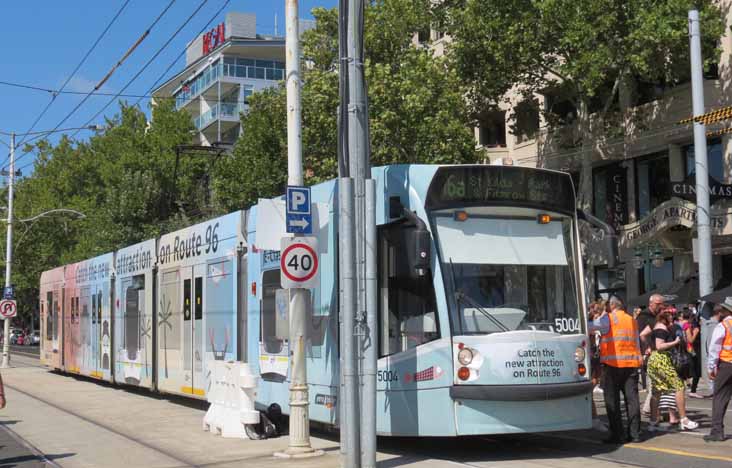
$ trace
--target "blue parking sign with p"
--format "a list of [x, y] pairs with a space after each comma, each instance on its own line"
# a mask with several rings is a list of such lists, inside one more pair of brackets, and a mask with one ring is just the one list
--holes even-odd
[[292, 186], [287, 186], [287, 214], [311, 214], [310, 192], [310, 187]]
[[310, 195], [310, 187], [294, 186], [288, 186], [286, 194], [286, 229], [288, 233], [305, 234], [310, 234], [312, 230], [311, 196]]

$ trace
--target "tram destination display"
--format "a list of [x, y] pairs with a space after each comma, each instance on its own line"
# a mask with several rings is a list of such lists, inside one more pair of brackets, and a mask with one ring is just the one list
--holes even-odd
[[528, 206], [560, 212], [571, 213], [575, 212], [575, 201], [574, 192], [569, 174], [554, 171], [540, 170], [529, 170], [520, 167], [500, 166], [469, 166], [467, 167], [445, 167], [438, 169], [429, 189], [426, 205], [427, 209], [437, 209], [455, 206], [494, 204], [509, 204], [513, 206]]

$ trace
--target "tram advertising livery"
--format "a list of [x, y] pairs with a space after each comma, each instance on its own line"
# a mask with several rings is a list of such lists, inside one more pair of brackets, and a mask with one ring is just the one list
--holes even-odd
[[[484, 166], [395, 165], [371, 169], [376, 183], [378, 306], [377, 430], [381, 435], [448, 436], [566, 430], [590, 427], [590, 389], [579, 242], [572, 183], [567, 173], [518, 167]], [[70, 299], [81, 283], [72, 279], [80, 267], [69, 264], [41, 275], [42, 361], [47, 366], [69, 372], [99, 372], [98, 378], [196, 398], [206, 398], [212, 360], [245, 360], [260, 377], [255, 405], [271, 419], [289, 412], [289, 316], [287, 291], [280, 286], [279, 251], [271, 249], [272, 201], [237, 212], [108, 254], [109, 275], [83, 284], [100, 319], [75, 322], [80, 305]], [[320, 273], [310, 299], [306, 349], [311, 420], [335, 426], [339, 425], [339, 367], [337, 247], [338, 231], [337, 183], [330, 181], [312, 187], [312, 201], [322, 208], [313, 235], [318, 238]], [[112, 346], [104, 346], [104, 323], [113, 303]], [[80, 352], [71, 337], [88, 336], [89, 346]], [[105, 364], [104, 353], [108, 348], [112, 365]]]

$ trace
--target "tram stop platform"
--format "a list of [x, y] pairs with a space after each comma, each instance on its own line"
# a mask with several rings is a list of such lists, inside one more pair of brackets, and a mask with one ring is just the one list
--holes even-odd
[[[243, 439], [225, 439], [202, 430], [202, 421], [208, 403], [154, 394], [150, 392], [115, 386], [90, 379], [51, 372], [40, 366], [35, 356], [13, 354], [10, 369], [2, 370], [8, 404], [0, 413], [0, 468], [49, 466], [53, 467], [172, 468], [195, 466], [215, 468], [242, 467], [268, 467], [329, 468], [342, 466], [337, 435], [313, 431], [312, 447], [325, 451], [325, 455], [317, 458], [288, 460], [274, 457], [273, 453], [286, 449], [288, 440], [286, 436], [258, 441]], [[707, 425], [696, 434], [668, 434], [651, 438], [640, 444], [606, 446], [600, 442], [605, 434], [592, 430], [569, 433], [532, 434], [448, 439], [379, 438], [378, 464], [380, 468], [433, 468], [449, 466], [518, 468], [569, 467], [586, 468], [632, 466], [656, 466], [665, 468], [698, 467], [732, 467], [732, 439], [717, 445], [703, 443], [701, 435], [708, 431], [710, 400], [690, 403], [692, 415]], [[594, 396], [601, 412], [602, 394]], [[727, 418], [728, 428], [732, 428], [732, 418]]]

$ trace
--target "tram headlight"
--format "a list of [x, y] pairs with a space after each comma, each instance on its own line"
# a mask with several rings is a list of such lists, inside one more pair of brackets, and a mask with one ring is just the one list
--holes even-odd
[[585, 360], [586, 353], [584, 348], [580, 346], [578, 347], [577, 347], [575, 351], [574, 356], [576, 362], [581, 362]]
[[458, 360], [461, 365], [466, 366], [470, 364], [472, 362], [474, 355], [473, 351], [469, 348], [464, 348], [459, 351], [458, 356]]

